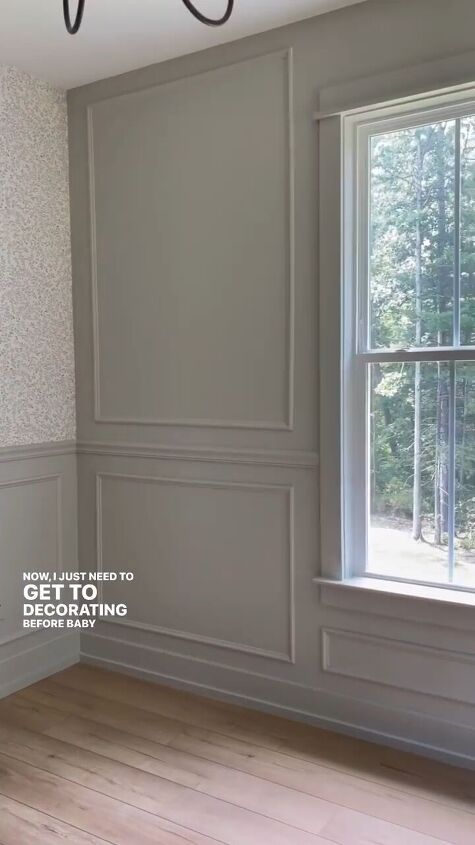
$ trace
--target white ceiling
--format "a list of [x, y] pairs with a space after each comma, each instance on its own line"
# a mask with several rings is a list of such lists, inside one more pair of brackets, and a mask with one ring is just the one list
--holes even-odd
[[[225, 26], [215, 29], [204, 26], [193, 19], [181, 0], [87, 0], [81, 32], [75, 36], [68, 35], [64, 26], [61, 0], [0, 0], [0, 60], [2, 64], [12, 65], [62, 88], [69, 88], [246, 36], [364, 0], [235, 0], [235, 10], [232, 18]], [[224, 12], [227, 0], [195, 0], [195, 5], [206, 15], [218, 17]], [[78, 0], [70, 0], [71, 16], [75, 16]]]

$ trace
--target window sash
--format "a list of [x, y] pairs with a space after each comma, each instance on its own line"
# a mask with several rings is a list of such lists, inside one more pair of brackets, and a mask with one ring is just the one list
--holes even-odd
[[356, 353], [357, 358], [366, 363], [430, 362], [458, 362], [471, 361], [475, 360], [475, 346], [467, 347], [445, 347], [414, 347], [406, 349], [379, 349]]
[[[460, 128], [462, 118], [475, 115], [475, 98], [467, 103], [441, 107], [394, 118], [391, 110], [383, 109], [378, 120], [367, 120], [350, 117], [344, 119], [345, 126], [346, 166], [350, 165], [353, 171], [353, 189], [354, 203], [353, 212], [356, 222], [355, 230], [356, 240], [352, 238], [354, 265], [352, 271], [357, 291], [356, 329], [354, 335], [356, 354], [402, 352], [402, 350], [376, 350], [371, 344], [371, 318], [369, 276], [370, 189], [370, 139], [377, 135], [445, 120], [455, 120], [456, 136], [455, 185], [454, 280], [453, 329], [453, 343], [449, 346], [427, 348], [428, 353], [460, 349], [460, 233], [461, 205]], [[472, 360], [471, 347], [464, 347], [468, 356], [457, 360]], [[451, 360], [450, 356], [446, 358], [430, 358], [426, 360]], [[405, 351], [417, 352], [419, 348]], [[412, 358], [406, 360], [424, 360]]]
[[[475, 361], [475, 346], [460, 347], [460, 231], [461, 205], [460, 128], [462, 118], [475, 114], [475, 101], [472, 89], [464, 94], [462, 101], [453, 102], [454, 94], [442, 95], [435, 105], [432, 98], [413, 104], [373, 109], [368, 112], [344, 116], [342, 124], [342, 164], [343, 176], [342, 199], [343, 285], [342, 308], [342, 468], [342, 523], [343, 577], [361, 576], [405, 582], [409, 579], [367, 572], [369, 523], [370, 516], [369, 497], [370, 484], [369, 471], [370, 404], [369, 365], [373, 363], [423, 362], [448, 362], [450, 375], [449, 401], [448, 580], [443, 584], [410, 578], [411, 583], [450, 588], [475, 593], [473, 588], [453, 584], [455, 560], [456, 398], [455, 383], [456, 361]], [[376, 135], [419, 126], [444, 120], [455, 120], [456, 145], [455, 184], [453, 346], [388, 349], [371, 349], [370, 338], [369, 239], [370, 226], [370, 139]], [[363, 495], [354, 493], [359, 487]]]

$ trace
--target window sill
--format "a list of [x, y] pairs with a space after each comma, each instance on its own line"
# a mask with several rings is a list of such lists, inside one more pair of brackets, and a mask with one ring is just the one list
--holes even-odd
[[399, 597], [406, 597], [419, 600], [440, 602], [446, 604], [467, 607], [475, 607], [475, 592], [466, 591], [435, 586], [428, 586], [368, 577], [356, 577], [339, 580], [322, 577], [312, 579], [317, 586], [336, 588], [340, 590], [355, 590], [372, 593], [384, 594]]

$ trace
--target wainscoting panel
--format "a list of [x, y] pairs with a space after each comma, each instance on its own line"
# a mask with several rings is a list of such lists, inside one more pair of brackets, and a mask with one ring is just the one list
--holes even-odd
[[98, 567], [106, 571], [133, 571], [134, 582], [117, 581], [104, 583], [103, 597], [106, 602], [125, 602], [129, 610], [127, 620], [115, 624], [132, 626], [174, 637], [289, 662], [294, 660], [294, 606], [293, 489], [285, 485], [112, 474], [99, 474], [97, 480]]
[[322, 629], [322, 659], [324, 672], [394, 687], [401, 691], [410, 691], [475, 706], [475, 654], [450, 651], [408, 642], [338, 630]]
[[160, 448], [154, 458], [125, 456], [119, 448], [114, 456], [111, 443], [101, 456], [97, 443], [93, 452], [79, 454], [79, 506], [80, 569], [132, 570], [135, 581], [104, 583], [103, 598], [109, 602], [125, 601], [128, 608], [127, 619], [109, 618], [98, 625], [93, 634], [141, 644], [146, 648], [170, 650], [200, 663], [207, 660], [245, 670], [298, 679], [313, 662], [312, 645], [318, 633], [316, 592], [306, 588], [315, 566], [313, 551], [317, 529], [315, 515], [317, 494], [315, 467], [282, 466], [278, 456], [275, 465], [253, 463], [250, 455], [245, 462], [231, 463], [162, 456]]
[[95, 378], [95, 417], [100, 422], [290, 430], [293, 425], [293, 376], [294, 286], [291, 52], [280, 52], [145, 91], [104, 100], [89, 107], [89, 159], [91, 203]]
[[36, 476], [20, 479], [0, 482], [0, 526], [2, 565], [0, 576], [0, 594], [2, 598], [2, 639], [18, 633], [18, 621], [22, 616], [23, 573], [29, 570], [60, 571], [63, 565], [61, 498], [61, 477], [57, 475]]
[[37, 631], [23, 628], [23, 573], [29, 571], [52, 571], [77, 569], [77, 520], [76, 459], [74, 444], [64, 443], [0, 450], [0, 696], [6, 695], [79, 659], [79, 638], [77, 634], [63, 631]]

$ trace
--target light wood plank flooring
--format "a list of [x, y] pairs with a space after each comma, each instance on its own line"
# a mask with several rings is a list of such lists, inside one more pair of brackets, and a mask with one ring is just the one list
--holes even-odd
[[223, 843], [227, 845], [383, 845], [475, 845], [475, 773], [248, 710], [206, 699], [80, 664], [0, 702], [0, 845], [174, 845]]

